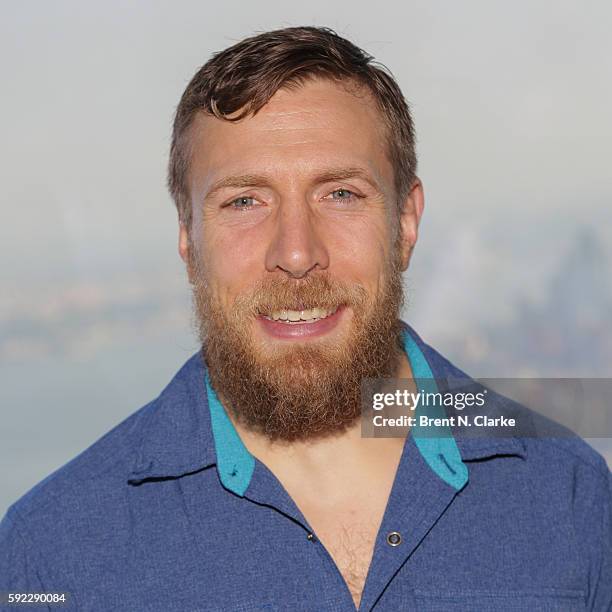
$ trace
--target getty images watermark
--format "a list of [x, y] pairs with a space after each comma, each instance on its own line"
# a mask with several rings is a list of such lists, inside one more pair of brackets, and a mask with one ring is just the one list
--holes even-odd
[[[404, 389], [397, 389], [393, 392], [377, 392], [372, 395], [372, 407], [374, 411], [382, 411], [389, 408], [403, 408], [409, 410], [411, 414], [402, 414], [398, 416], [386, 416], [381, 412], [373, 415], [373, 423], [374, 427], [396, 426], [445, 427], [501, 427], [516, 427], [516, 418], [502, 416], [492, 417], [486, 414], [451, 414], [449, 417], [447, 408], [461, 412], [467, 407], [484, 407], [488, 388], [474, 393], [429, 392], [422, 389], [415, 392]], [[445, 408], [445, 417], [437, 414], [440, 408]], [[431, 408], [437, 409], [433, 415]]]
[[578, 435], [585, 437], [612, 437], [612, 379], [493, 379], [442, 378], [438, 379], [365, 379], [362, 384], [362, 435], [368, 437], [404, 437], [411, 428], [417, 430], [420, 436], [506, 437], [511, 436], [542, 437], [564, 437]]

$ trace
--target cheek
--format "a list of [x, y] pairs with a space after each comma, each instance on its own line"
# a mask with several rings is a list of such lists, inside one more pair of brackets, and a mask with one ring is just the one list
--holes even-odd
[[335, 259], [335, 271], [345, 277], [349, 277], [368, 288], [376, 289], [384, 270], [385, 260], [389, 255], [390, 247], [390, 240], [389, 231], [384, 222], [370, 218], [353, 219], [351, 223], [346, 223], [340, 226], [336, 225], [329, 238], [333, 245], [332, 252], [332, 263]]
[[207, 270], [210, 285], [212, 289], [225, 305], [230, 305], [238, 295], [248, 289], [256, 279], [260, 278], [262, 269], [262, 257], [263, 241], [247, 233], [242, 233], [239, 237], [234, 233], [217, 230], [209, 235], [205, 235]]

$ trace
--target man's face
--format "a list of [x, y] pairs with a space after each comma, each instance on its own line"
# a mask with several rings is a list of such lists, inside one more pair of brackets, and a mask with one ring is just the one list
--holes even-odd
[[407, 266], [423, 204], [419, 183], [410, 193], [399, 216], [392, 168], [386, 154], [385, 130], [372, 98], [363, 91], [357, 96], [329, 80], [316, 79], [290, 90], [279, 90], [257, 114], [234, 123], [201, 114], [195, 119], [192, 132], [192, 155], [189, 180], [193, 214], [191, 233], [181, 226], [180, 250], [193, 284], [197, 319], [213, 384], [238, 419], [272, 438], [301, 439], [332, 433], [355, 421], [359, 414], [359, 381], [366, 376], [391, 376], [395, 372], [399, 353], [397, 320], [402, 299], [401, 272]]

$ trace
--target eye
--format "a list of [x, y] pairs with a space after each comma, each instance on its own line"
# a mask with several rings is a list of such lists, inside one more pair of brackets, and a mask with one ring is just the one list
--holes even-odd
[[359, 200], [364, 197], [348, 189], [344, 188], [337, 188], [330, 193], [323, 199], [329, 202], [337, 203], [342, 205], [349, 204], [355, 204]]
[[231, 207], [237, 209], [243, 209], [253, 208], [255, 205], [255, 198], [248, 196], [243, 196], [230, 201], [226, 206]]
[[334, 200], [340, 200], [338, 201], [347, 200], [351, 200], [358, 196], [354, 193], [348, 189], [340, 188], [331, 192], [332, 198]]

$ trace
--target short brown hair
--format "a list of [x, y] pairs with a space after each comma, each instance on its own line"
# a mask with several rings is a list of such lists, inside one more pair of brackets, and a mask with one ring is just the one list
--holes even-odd
[[407, 103], [398, 85], [386, 67], [375, 61], [373, 57], [329, 28], [304, 26], [265, 32], [243, 40], [213, 56], [194, 76], [183, 93], [175, 114], [168, 171], [168, 187], [177, 207], [180, 222], [190, 229], [192, 214], [187, 180], [190, 162], [189, 130], [197, 113], [201, 112], [230, 121], [237, 121], [260, 110], [280, 88], [300, 85], [310, 77], [323, 77], [343, 83], [352, 82], [367, 87], [373, 96], [382, 114], [387, 130], [388, 155], [394, 170], [395, 189], [398, 203], [402, 202], [412, 186], [416, 173], [416, 159], [414, 127]]

